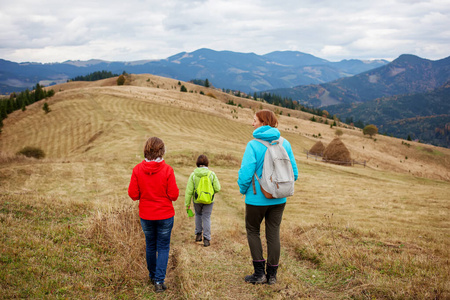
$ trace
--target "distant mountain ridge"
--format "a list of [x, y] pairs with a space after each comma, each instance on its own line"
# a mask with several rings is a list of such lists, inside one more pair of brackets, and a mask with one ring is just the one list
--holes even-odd
[[439, 87], [450, 80], [450, 56], [440, 60], [433, 61], [425, 59], [412, 55], [402, 55], [392, 62], [378, 68], [367, 71], [351, 77], [341, 78], [331, 82], [317, 85], [303, 85], [288, 89], [278, 89], [267, 91], [285, 97], [289, 97], [302, 103], [314, 106], [323, 106], [344, 103], [354, 103], [363, 102], [378, 98], [415, 93], [421, 93], [429, 91]]
[[350, 103], [324, 107], [324, 109], [338, 116], [341, 120], [352, 119], [355, 121], [362, 121], [367, 124], [373, 124], [377, 126], [380, 133], [387, 133], [405, 139], [409, 137], [414, 140], [416, 139], [439, 146], [450, 148], [450, 80], [442, 86], [431, 91], [423, 93], [418, 93], [380, 98], [360, 103]]
[[364, 61], [358, 60], [345, 60], [338, 62], [332, 62], [305, 53], [294, 51], [277, 51], [262, 55], [251, 53], [243, 53], [228, 51], [216, 51], [209, 49], [200, 49], [189, 53], [185, 51], [161, 60], [146, 60], [126, 62], [110, 62], [101, 60], [75, 61], [68, 61], [61, 63], [16, 63], [0, 59], [0, 93], [4, 94], [32, 87], [38, 82], [46, 86], [56, 83], [62, 83], [72, 78], [103, 70], [119, 74], [123, 72], [138, 74], [147, 73], [185, 81], [193, 79], [207, 79], [216, 87], [251, 92], [282, 88], [290, 88], [298, 85], [319, 84], [335, 80], [344, 77], [351, 76], [388, 64], [385, 60]]
[[406, 139], [408, 137], [441, 146], [450, 147], [450, 57], [434, 61], [425, 59], [412, 55], [402, 55], [394, 61], [378, 68], [361, 73], [351, 77], [341, 78], [331, 82], [317, 85], [305, 85], [292, 88], [270, 90], [265, 92], [295, 100], [304, 105], [320, 107], [337, 116], [343, 121], [350, 119], [357, 123], [374, 124], [378, 127], [381, 133], [393, 134], [394, 136]]

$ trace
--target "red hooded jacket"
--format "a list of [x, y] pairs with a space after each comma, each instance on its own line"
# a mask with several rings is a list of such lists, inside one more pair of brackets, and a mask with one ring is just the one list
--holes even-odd
[[176, 201], [179, 195], [179, 190], [177, 186], [173, 168], [164, 162], [166, 161], [157, 162], [153, 161], [148, 162], [144, 160], [133, 168], [131, 179], [128, 190], [129, 197], [134, 200], [140, 200], [139, 205], [139, 212], [140, 218], [147, 220], [161, 220], [170, 218], [174, 216], [175, 212], [172, 201]]

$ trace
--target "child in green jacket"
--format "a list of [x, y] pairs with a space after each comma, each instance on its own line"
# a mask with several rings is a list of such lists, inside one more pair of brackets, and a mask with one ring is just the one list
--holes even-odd
[[191, 200], [193, 198], [195, 214], [195, 226], [196, 242], [201, 242], [203, 237], [204, 246], [206, 247], [210, 246], [211, 234], [211, 221], [210, 219], [214, 202], [214, 195], [211, 203], [209, 204], [198, 203], [196, 194], [196, 190], [202, 177], [209, 174], [214, 194], [219, 192], [221, 188], [220, 183], [215, 173], [208, 169], [209, 161], [206, 155], [200, 155], [198, 158], [196, 163], [197, 167], [191, 174], [188, 181], [185, 194], [185, 207], [190, 210]]

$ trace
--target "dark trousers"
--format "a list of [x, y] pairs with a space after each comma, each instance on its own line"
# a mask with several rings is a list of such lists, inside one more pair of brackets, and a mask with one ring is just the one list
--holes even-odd
[[260, 235], [260, 229], [263, 218], [265, 220], [266, 235], [267, 247], [267, 263], [273, 266], [277, 266], [279, 262], [280, 252], [280, 226], [284, 210], [286, 203], [283, 204], [267, 206], [255, 206], [246, 204], [245, 219], [248, 242], [253, 261], [264, 261], [262, 245]]

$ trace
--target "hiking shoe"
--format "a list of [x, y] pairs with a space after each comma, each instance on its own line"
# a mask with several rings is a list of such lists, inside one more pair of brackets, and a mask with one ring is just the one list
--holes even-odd
[[270, 285], [276, 284], [277, 280], [278, 279], [274, 276], [267, 278], [267, 284]]
[[201, 242], [202, 240], [202, 233], [198, 233], [200, 234], [196, 234], [196, 238], [195, 241], [197, 242]]
[[245, 276], [245, 282], [251, 283], [254, 284], [263, 284], [267, 283], [267, 279], [265, 274], [260, 275], [252, 274], [253, 275], [249, 275]]
[[245, 282], [246, 282], [254, 284], [262, 284], [267, 283], [267, 278], [265, 272], [265, 261], [253, 261], [254, 270], [254, 274], [245, 276]]
[[277, 277], [276, 279], [278, 266], [274, 266], [267, 264], [267, 269], [266, 267], [267, 273], [266, 275], [267, 279], [267, 283], [270, 285], [272, 285], [276, 283], [277, 281]]
[[157, 293], [164, 292], [167, 288], [167, 286], [163, 283], [155, 283], [155, 292]]
[[204, 247], [206, 247], [210, 246], [210, 241], [205, 238], [204, 241]]

